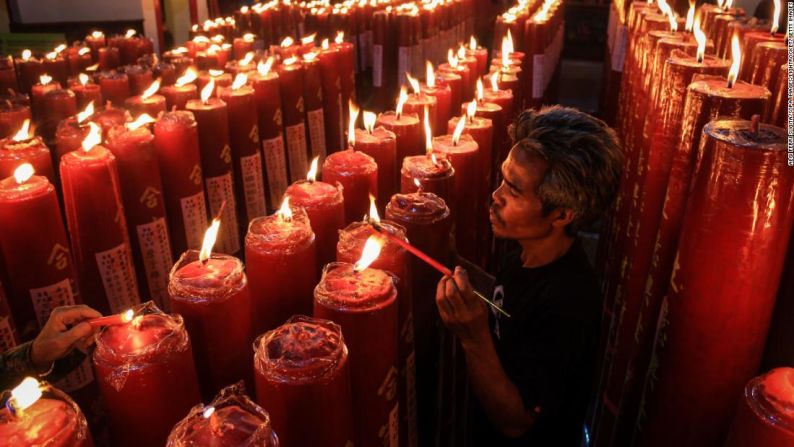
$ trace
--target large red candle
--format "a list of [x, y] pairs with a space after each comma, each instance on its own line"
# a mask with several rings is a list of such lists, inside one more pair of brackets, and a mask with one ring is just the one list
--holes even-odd
[[42, 61], [43, 68], [44, 72], [50, 74], [54, 79], [58, 83], [65, 88], [69, 72], [69, 68], [68, 61], [61, 55], [53, 51], [54, 52], [47, 53]]
[[340, 325], [345, 336], [345, 342], [349, 348], [353, 405], [353, 415], [356, 422], [354, 440], [355, 444], [364, 446], [388, 444], [395, 445], [398, 434], [397, 382], [398, 378], [398, 316], [397, 293], [392, 276], [384, 271], [370, 268], [358, 269], [351, 264], [337, 262], [326, 265], [321, 281], [315, 289], [314, 315], [319, 318], [329, 319]]
[[165, 113], [154, 125], [154, 141], [163, 182], [163, 192], [171, 237], [172, 247], [175, 253], [181, 253], [190, 248], [199, 248], [207, 225], [207, 215], [199, 146], [197, 125], [191, 112], [183, 111]]
[[445, 123], [452, 117], [453, 112], [452, 105], [451, 90], [449, 85], [441, 83], [436, 84], [436, 79], [432, 64], [428, 60], [427, 65], [426, 83], [422, 87], [422, 92], [435, 98], [437, 106], [435, 113], [435, 120], [433, 123], [433, 128], [440, 132], [444, 127]]
[[46, 111], [43, 102], [44, 96], [49, 92], [58, 90], [61, 88], [59, 84], [52, 82], [51, 76], [44, 74], [39, 77], [38, 82], [31, 86], [30, 100], [32, 114], [34, 121], [39, 122], [43, 120]]
[[[460, 99], [461, 103], [471, 99], [474, 93], [471, 89], [472, 84], [471, 81], [472, 74], [471, 74], [468, 66], [464, 64], [460, 64], [457, 58], [451, 49], [448, 50], [448, 63], [439, 65], [438, 70], [442, 73], [451, 73], [456, 74], [461, 77], [460, 86]], [[454, 90], [454, 85], [450, 87]]]
[[402, 111], [406, 113], [415, 113], [423, 117], [426, 109], [429, 116], [429, 120], [434, 135], [440, 134], [444, 130], [435, 128], [437, 122], [438, 102], [436, 98], [421, 91], [419, 83], [414, 78], [408, 78], [415, 84], [414, 91], [418, 93], [409, 94]]
[[[331, 46], [339, 50], [339, 69], [341, 84], [341, 105], [347, 104], [351, 100], [356, 100], [355, 81], [356, 52], [353, 44], [349, 42], [344, 42], [344, 33], [339, 32], [336, 36], [335, 41]], [[348, 118], [347, 110], [343, 107], [344, 117], [346, 121]]]
[[183, 75], [172, 85], [165, 86], [160, 89], [160, 94], [166, 98], [166, 108], [169, 112], [174, 109], [184, 109], [187, 102], [191, 99], [198, 99], [198, 91], [196, 85], [191, 83], [197, 79], [196, 71], [190, 66]]
[[109, 424], [114, 445], [133, 447], [148, 445], [163, 445], [174, 424], [181, 419], [186, 412], [201, 399], [190, 339], [181, 316], [164, 314], [152, 304], [135, 307], [136, 316], [130, 323], [105, 327], [96, 337], [96, 347], [92, 358]]
[[747, 384], [739, 401], [735, 416], [725, 446], [730, 447], [752, 446], [763, 447], [791, 447], [794, 443], [794, 413], [791, 408], [794, 404], [794, 370], [790, 367], [783, 367], [774, 369], [763, 375], [751, 379]]
[[163, 188], [152, 133], [143, 125], [148, 121], [140, 119], [125, 126], [114, 127], [108, 132], [107, 147], [113, 154], [117, 162], [119, 176], [122, 186], [122, 200], [139, 284], [144, 285], [148, 294], [160, 307], [167, 308], [168, 304], [167, 291], [167, 276], [173, 263], [171, 247], [163, 198]]
[[364, 122], [366, 129], [355, 129], [355, 149], [372, 157], [377, 165], [377, 172], [379, 205], [381, 209], [392, 195], [397, 192], [396, 135], [383, 127], [375, 127], [376, 117], [374, 113], [364, 111]]
[[126, 98], [125, 102], [125, 106], [134, 117], [146, 113], [152, 117], [156, 117], [162, 112], [166, 112], [166, 99], [163, 95], [156, 94], [160, 87], [160, 78], [153, 82], [138, 95]]
[[437, 82], [443, 83], [445, 85], [449, 86], [450, 90], [450, 106], [451, 110], [457, 110], [462, 104], [463, 87], [461, 75], [452, 71], [442, 71], [440, 68], [436, 73]]
[[200, 383], [204, 396], [212, 396], [224, 386], [244, 379], [250, 381], [252, 377], [250, 358], [246, 347], [252, 338], [252, 304], [243, 264], [239, 259], [229, 255], [210, 253], [214, 235], [210, 234], [220, 225], [220, 220], [214, 220], [201, 251], [187, 250], [175, 264], [169, 276], [168, 290], [173, 311], [180, 314], [184, 319], [189, 334], [195, 345], [193, 351]]
[[344, 196], [345, 219], [347, 223], [358, 220], [368, 212], [369, 206], [369, 195], [371, 194], [377, 197], [378, 191], [378, 167], [374, 159], [366, 154], [350, 147], [346, 150], [334, 153], [328, 156], [323, 164], [323, 181], [333, 184], [339, 182]]
[[30, 106], [21, 102], [11, 101], [7, 101], [0, 104], [0, 138], [4, 138], [9, 137], [17, 133], [24, 123], [25, 120], [32, 120]]
[[437, 156], [431, 152], [426, 155], [407, 157], [403, 160], [401, 171], [401, 193], [407, 193], [416, 192], [419, 188], [427, 192], [431, 192], [439, 196], [448, 204], [453, 202], [454, 196], [454, 183], [455, 171], [450, 161], [445, 157], [441, 156]]
[[67, 153], [61, 159], [60, 168], [64, 205], [80, 288], [85, 303], [104, 313], [118, 313], [140, 302], [121, 196], [121, 186], [116, 159], [107, 148], [97, 145], [101, 137], [99, 126], [90, 122], [91, 129], [83, 144], [82, 149]]
[[149, 67], [141, 65], [132, 65], [127, 67], [124, 70], [128, 77], [130, 85], [130, 93], [133, 95], [140, 95], [149, 88], [151, 84], [155, 81], [152, 71]]
[[119, 107], [124, 106], [125, 101], [130, 95], [130, 88], [128, 76], [124, 73], [120, 73], [115, 71], [108, 71], [106, 72], [102, 72], [99, 77], [99, 83], [102, 93], [103, 98], [111, 102], [114, 106]]
[[317, 261], [317, 246], [308, 215], [303, 208], [290, 208], [288, 201], [275, 215], [254, 219], [250, 224], [245, 240], [246, 267], [249, 274], [256, 334], [276, 328], [293, 315], [311, 313], [313, 294], [313, 289], [317, 282], [318, 271], [314, 267]]
[[64, 305], [75, 305], [76, 285], [69, 244], [54, 187], [44, 176], [33, 176], [32, 166], [18, 168], [14, 176], [0, 180], [0, 250], [4, 267], [9, 281], [6, 285], [14, 318], [19, 334], [23, 340], [32, 339], [46, 322], [52, 308]]
[[279, 85], [281, 94], [282, 113], [289, 167], [290, 178], [293, 182], [303, 177], [308, 168], [308, 152], [304, 116], [305, 112], [303, 92], [304, 74], [303, 66], [296, 57], [290, 57], [281, 64], [278, 70], [280, 81]]
[[16, 58], [15, 63], [20, 90], [23, 93], [30, 93], [33, 85], [39, 81], [40, 76], [44, 74], [43, 66], [40, 59], [33, 57], [30, 50], [27, 49], [22, 52], [21, 58]]
[[83, 39], [86, 45], [89, 49], [90, 47], [93, 61], [98, 61], [98, 52], [99, 48], [106, 46], [106, 38], [103, 32], [99, 31], [94, 31]]
[[424, 153], [423, 144], [422, 125], [418, 115], [413, 113], [407, 113], [387, 111], [378, 116], [377, 123], [395, 134], [396, 138], [396, 161], [399, 163], [408, 156], [417, 155]]
[[[665, 322], [658, 337], [663, 337], [663, 346], [658, 346], [658, 366], [649, 385], [654, 388], [648, 392], [648, 418], [641, 433], [642, 445], [714, 445], [722, 442], [729, 426], [735, 405], [743, 388], [759, 367], [794, 218], [794, 177], [786, 168], [785, 129], [736, 119], [718, 119], [707, 124], [703, 129], [699, 163], [695, 167], [685, 215], [682, 220], [678, 249], [662, 317]], [[706, 256], [732, 261], [718, 264], [703, 262]], [[765, 191], [761, 198], [757, 191]]]
[[118, 68], [120, 64], [120, 57], [118, 48], [112, 47], [103, 47], [98, 49], [98, 60], [99, 70], [103, 71], [108, 70], [112, 70]]
[[235, 195], [235, 187], [238, 182], [239, 177], [233, 175], [233, 160], [232, 153], [229, 143], [229, 123], [226, 103], [222, 99], [206, 97], [213, 87], [211, 85], [202, 89], [202, 100], [189, 100], [185, 109], [192, 112], [197, 124], [203, 176], [211, 215], [217, 215], [225, 202], [225, 211], [221, 216], [221, 225], [216, 246], [218, 252], [229, 254], [239, 253], [240, 248], [240, 229], [238, 225], [238, 207]]
[[322, 87], [320, 62], [317, 57], [319, 52], [313, 51], [303, 55], [304, 77], [304, 90], [303, 95], [306, 114], [306, 124], [308, 129], [309, 143], [311, 156], [324, 158], [327, 153], [325, 129], [326, 129], [324, 111], [324, 100]]
[[254, 342], [254, 361], [257, 401], [272, 413], [272, 425], [283, 445], [333, 447], [352, 444], [353, 434], [353, 420], [349, 355], [341, 327], [331, 321], [303, 316], [295, 316], [279, 327], [262, 335]]
[[199, 404], [193, 407], [188, 415], [173, 427], [166, 445], [170, 447], [192, 447], [197, 446], [230, 447], [246, 446], [279, 447], [281, 437], [274, 432], [271, 426], [271, 418], [268, 412], [251, 400], [245, 393], [244, 387], [239, 384], [226, 386], [208, 405]]
[[101, 88], [100, 86], [90, 81], [89, 76], [81, 72], [78, 76], [78, 82], [72, 84], [69, 88], [75, 93], [77, 104], [77, 108], [82, 109], [86, 107], [89, 103], [93, 102], [96, 107], [103, 103]]
[[48, 178], [51, 183], [55, 184], [55, 179], [50, 151], [40, 137], [33, 136], [29, 129], [29, 120], [24, 122], [22, 127], [18, 129], [15, 135], [4, 139], [0, 141], [0, 178], [5, 178], [11, 176], [16, 168], [22, 163], [27, 162], [33, 165], [35, 172]]
[[217, 91], [219, 87], [227, 87], [231, 85], [233, 81], [232, 74], [228, 73], [220, 69], [211, 69], [206, 72], [202, 72], [198, 77], [195, 83], [196, 87], [200, 91], [204, 89], [206, 85], [213, 81], [214, 87], [211, 91], [211, 96], [217, 96]]
[[244, 205], [244, 222], [248, 222], [254, 218], [264, 216], [266, 212], [266, 200], [262, 158], [260, 150], [260, 141], [257, 112], [257, 107], [253, 88], [245, 85], [247, 78], [247, 74], [241, 73], [236, 76], [233, 84], [229, 88], [223, 87], [219, 90], [220, 97], [228, 104], [228, 122], [232, 155], [237, 183], [238, 196]]
[[6, 407], [0, 410], [0, 437], [6, 445], [24, 447], [46, 446], [51, 447], [94, 447], [93, 441], [85, 417], [76, 403], [65, 393], [50, 385], [28, 377], [13, 391], [23, 399], [42, 395], [30, 405], [18, 410], [15, 416], [8, 410], [8, 405], [17, 408], [21, 406], [13, 396]]
[[326, 149], [329, 154], [345, 148], [343, 111], [343, 107], [340, 72], [341, 68], [339, 64], [341, 54], [338, 47], [329, 47], [327, 38], [322, 44], [322, 50], [319, 54], [320, 71], [321, 75], [326, 142]]

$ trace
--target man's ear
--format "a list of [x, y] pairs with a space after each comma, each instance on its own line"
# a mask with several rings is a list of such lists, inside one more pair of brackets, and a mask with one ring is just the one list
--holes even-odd
[[556, 216], [552, 222], [552, 225], [556, 227], [564, 228], [574, 220], [576, 216], [575, 212], [573, 210], [566, 208], [561, 208], [554, 211]]

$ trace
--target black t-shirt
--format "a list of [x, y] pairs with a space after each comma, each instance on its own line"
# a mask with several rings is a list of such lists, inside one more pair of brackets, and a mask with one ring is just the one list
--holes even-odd
[[593, 388], [598, 345], [602, 300], [596, 276], [580, 244], [577, 240], [565, 255], [547, 265], [535, 268], [522, 268], [519, 249], [510, 251], [496, 277], [494, 298], [512, 317], [508, 318], [493, 312], [490, 317], [491, 332], [498, 355], [508, 376], [518, 389], [528, 412], [539, 407], [539, 412], [531, 429], [521, 437], [513, 439], [504, 437], [495, 429], [475, 398], [471, 399], [473, 406], [470, 419], [474, 446], [531, 446], [578, 447], [582, 436], [584, 419]]

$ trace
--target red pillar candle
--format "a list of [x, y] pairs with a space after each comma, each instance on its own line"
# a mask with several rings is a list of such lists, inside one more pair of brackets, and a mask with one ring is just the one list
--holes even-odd
[[77, 47], [73, 47], [68, 50], [67, 59], [69, 63], [69, 71], [71, 76], [76, 76], [88, 68], [93, 63], [90, 52], [90, 48], [86, 47], [79, 48]]
[[139, 302], [139, 297], [121, 197], [121, 187], [116, 159], [109, 150], [97, 144], [101, 139], [101, 131], [98, 125], [89, 122], [90, 130], [82, 145], [82, 149], [67, 153], [61, 159], [60, 170], [64, 199], [64, 206], [83, 302], [103, 313], [118, 313]]
[[94, 61], [98, 61], [98, 50], [106, 45], [106, 39], [104, 34], [100, 31], [94, 31], [85, 37], [84, 41], [87, 46], [91, 49], [92, 58]]
[[207, 216], [199, 147], [197, 125], [191, 112], [177, 111], [164, 114], [154, 125], [155, 147], [157, 151], [161, 176], [163, 180], [163, 191], [173, 250], [180, 254], [190, 248], [199, 248], [207, 225]]
[[791, 409], [794, 404], [794, 370], [790, 367], [782, 367], [773, 369], [767, 373], [752, 379], [748, 382], [739, 401], [735, 416], [725, 445], [729, 447], [752, 446], [765, 447], [789, 447], [794, 445], [794, 415]]
[[162, 112], [166, 112], [166, 97], [156, 94], [160, 87], [160, 78], [153, 82], [139, 95], [130, 97], [125, 100], [125, 105], [132, 115], [136, 117], [145, 113], [152, 117], [156, 117]]
[[278, 68], [283, 121], [290, 176], [290, 180], [294, 181], [302, 177], [308, 168], [308, 151], [304, 118], [305, 112], [303, 92], [304, 74], [304, 69], [297, 57], [288, 57]]
[[25, 120], [20, 128], [16, 130], [15, 134], [0, 141], [0, 178], [10, 177], [18, 166], [25, 162], [32, 164], [35, 172], [48, 178], [51, 183], [55, 184], [55, 179], [50, 151], [40, 137], [34, 136], [30, 130], [30, 120]]
[[238, 207], [235, 195], [235, 185], [241, 181], [234, 173], [234, 160], [229, 141], [229, 122], [227, 105], [223, 100], [216, 98], [209, 98], [209, 92], [213, 90], [211, 83], [201, 91], [202, 99], [189, 100], [185, 108], [193, 113], [197, 126], [201, 162], [210, 215], [217, 215], [225, 202], [226, 211], [221, 215], [221, 226], [216, 245], [218, 252], [229, 254], [234, 254], [240, 252], [240, 230], [238, 222]]
[[365, 129], [355, 129], [355, 148], [373, 158], [377, 166], [377, 172], [379, 205], [381, 209], [392, 195], [397, 192], [397, 167], [396, 158], [397, 152], [396, 135], [392, 132], [383, 127], [375, 127], [376, 117], [375, 113], [364, 111], [363, 118]]
[[191, 83], [196, 80], [197, 76], [196, 71], [190, 66], [186, 71], [173, 85], [165, 86], [160, 89], [160, 94], [166, 98], [166, 107], [168, 111], [175, 109], [184, 109], [187, 102], [191, 99], [198, 99], [198, 91], [196, 85]]
[[257, 66], [257, 72], [249, 77], [254, 93], [257, 109], [259, 134], [263, 152], [269, 204], [270, 210], [275, 208], [286, 190], [288, 183], [288, 172], [283, 133], [283, 118], [281, 106], [280, 85], [278, 73], [271, 71], [273, 60], [272, 56], [265, 62], [260, 62]]
[[475, 58], [477, 62], [477, 70], [475, 75], [480, 76], [485, 74], [488, 66], [488, 50], [482, 47], [478, 46], [477, 42], [474, 36], [471, 35], [469, 45], [466, 51], [467, 56]]
[[37, 132], [40, 135], [47, 141], [51, 141], [58, 125], [61, 121], [77, 113], [76, 96], [70, 89], [59, 89], [47, 92], [41, 100], [42, 113]]
[[32, 56], [32, 52], [28, 49], [22, 51], [21, 58], [16, 58], [14, 62], [17, 69], [17, 76], [21, 93], [30, 93], [33, 85], [39, 82], [40, 76], [44, 74], [43, 66], [41, 60]]
[[155, 79], [150, 68], [142, 65], [133, 65], [126, 68], [124, 72], [128, 76], [130, 87], [130, 93], [133, 95], [140, 95], [149, 88]]
[[106, 145], [116, 158], [122, 189], [122, 200], [139, 284], [144, 285], [147, 293], [160, 307], [168, 307], [167, 286], [167, 277], [173, 263], [170, 239], [166, 222], [166, 213], [162, 195], [163, 189], [156, 153], [153, 143], [153, 136], [144, 124], [155, 121], [147, 116], [140, 117], [134, 122], [112, 128], [108, 133]]
[[121, 107], [123, 106], [125, 101], [130, 95], [130, 91], [129, 80], [126, 74], [113, 71], [107, 71], [100, 74], [99, 79], [99, 83], [102, 93], [103, 98], [111, 102], [114, 106]]
[[487, 76], [491, 88], [484, 89], [483, 98], [486, 103], [491, 103], [499, 105], [507, 116], [507, 118], [504, 122], [506, 123], [510, 121], [509, 117], [514, 115], [516, 111], [514, 108], [514, 96], [511, 89], [500, 89], [499, 82], [499, 74], [495, 72]]
[[340, 64], [341, 53], [338, 47], [331, 47], [326, 38], [322, 43], [321, 50], [319, 54], [323, 101], [323, 112], [325, 123], [326, 147], [327, 153], [337, 152], [345, 147], [344, 130], [342, 93], [341, 89]]
[[251, 33], [245, 33], [242, 37], [238, 37], [234, 38], [233, 43], [233, 53], [234, 59], [240, 60], [244, 58], [247, 53], [251, 52], [254, 48], [254, 44], [256, 36]]
[[43, 70], [54, 78], [55, 82], [59, 83], [62, 87], [66, 87], [66, 83], [69, 73], [69, 68], [68, 61], [59, 54], [54, 51], [53, 52], [47, 53], [42, 61]]
[[239, 384], [226, 386], [208, 405], [199, 404], [193, 407], [188, 415], [175, 425], [168, 438], [167, 445], [173, 447], [212, 446], [217, 447], [233, 447], [245, 445], [267, 447], [279, 447], [281, 436], [274, 432], [271, 426], [271, 415], [245, 395], [245, 388]]
[[70, 88], [75, 94], [77, 103], [77, 108], [82, 109], [92, 102], [97, 106], [103, 103], [103, 100], [100, 86], [91, 82], [89, 76], [81, 72], [78, 76], [78, 83], [71, 85]]
[[191, 344], [182, 316], [164, 314], [152, 304], [135, 307], [136, 315], [130, 323], [106, 326], [96, 337], [96, 347], [92, 357], [114, 445], [129, 447], [148, 445], [163, 445], [173, 425], [194, 405], [201, 400]]
[[786, 44], [781, 41], [774, 41], [770, 42], [761, 42], [756, 45], [751, 56], [751, 61], [747, 81], [752, 84], [765, 86], [771, 90], [775, 88], [775, 83], [780, 65], [786, 62], [787, 50]]
[[439, 65], [438, 70], [440, 72], [444, 72], [456, 74], [461, 77], [460, 88], [460, 98], [461, 102], [469, 100], [473, 97], [474, 92], [470, 90], [471, 80], [472, 75], [467, 65], [460, 64], [457, 57], [454, 53], [452, 49], [448, 50], [447, 58], [448, 62], [444, 64]]
[[451, 88], [445, 84], [436, 84], [435, 74], [432, 65], [428, 60], [427, 64], [426, 83], [422, 88], [422, 92], [435, 98], [437, 106], [435, 113], [435, 122], [433, 122], [433, 128], [439, 132], [443, 129], [445, 124], [452, 116]]
[[326, 129], [324, 111], [324, 101], [321, 77], [320, 61], [317, 58], [319, 51], [314, 51], [304, 54], [302, 63], [304, 67], [304, 90], [303, 95], [306, 114], [306, 122], [309, 140], [309, 144], [311, 156], [324, 158], [327, 153], [325, 129]]
[[740, 74], [739, 78], [743, 80], [749, 80], [754, 68], [753, 64], [757, 62], [765, 62], [763, 61], [757, 61], [752, 57], [755, 50], [756, 46], [762, 42], [783, 42], [785, 35], [777, 33], [778, 27], [777, 22], [773, 21], [771, 30], [767, 31], [752, 31], [745, 33], [741, 40], [741, 54], [743, 58], [741, 64]]
[[0, 138], [6, 138], [12, 136], [18, 132], [26, 120], [31, 120], [31, 111], [29, 106], [20, 102], [7, 101], [0, 103]]
[[[11, 391], [11, 396], [5, 408], [0, 411], [0, 437], [5, 444], [21, 447], [54, 446], [94, 447], [93, 441], [85, 417], [76, 403], [65, 393], [47, 383], [40, 382], [28, 376], [15, 388]], [[9, 407], [14, 408], [15, 414], [11, 413]]]
[[214, 83], [215, 89], [211, 91], [211, 96], [217, 96], [217, 90], [221, 87], [227, 87], [231, 85], [233, 80], [232, 74], [228, 73], [221, 69], [211, 69], [206, 72], [202, 72], [198, 77], [196, 81], [196, 87], [200, 92], [211, 81]]
[[31, 109], [33, 118], [36, 123], [42, 121], [45, 111], [43, 101], [44, 96], [49, 92], [60, 89], [60, 85], [52, 82], [51, 76], [43, 73], [36, 84], [31, 85]]
[[[493, 133], [492, 152], [490, 170], [494, 172], [498, 171], [500, 164], [507, 156], [512, 145], [511, 140], [507, 132], [510, 113], [508, 109], [503, 109], [500, 105], [486, 101], [481, 80], [477, 81], [477, 94], [476, 115], [491, 120], [493, 128]], [[461, 107], [461, 113], [466, 114], [470, 104], [464, 104], [465, 107]]]
[[[668, 292], [663, 325], [658, 336], [665, 340], [658, 353], [658, 366], [653, 377], [653, 392], [648, 395], [648, 418], [641, 433], [643, 445], [715, 445], [723, 442], [737, 401], [745, 384], [758, 371], [794, 219], [794, 177], [786, 168], [785, 129], [737, 119], [718, 119], [704, 126], [699, 163], [696, 167], [678, 243], [678, 250]], [[705, 256], [733, 261], [719, 264], [701, 262]]]
[[358, 269], [350, 263], [330, 263], [325, 267], [321, 281], [315, 290], [314, 315], [319, 318], [328, 319], [340, 325], [345, 336], [345, 342], [349, 349], [354, 422], [356, 421], [354, 440], [355, 445], [396, 445], [398, 425], [397, 383], [398, 325], [397, 293], [392, 276], [381, 270], [369, 268]]
[[344, 32], [338, 32], [332, 45], [333, 47], [338, 49], [340, 55], [338, 59], [339, 63], [339, 69], [341, 84], [341, 92], [344, 117], [346, 121], [348, 117], [343, 105], [348, 103], [348, 101], [356, 99], [355, 84], [355, 68], [356, 52], [352, 43], [344, 41]]
[[254, 361], [257, 401], [272, 412], [272, 425], [283, 445], [330, 447], [352, 444], [353, 434], [353, 422], [349, 354], [340, 325], [331, 321], [303, 316], [294, 316], [281, 326], [262, 335], [254, 342]]
[[173, 311], [183, 316], [191, 340], [196, 344], [193, 350], [200, 384], [204, 396], [213, 395], [225, 385], [245, 379], [249, 383], [252, 379], [250, 358], [246, 347], [252, 338], [252, 303], [243, 264], [238, 258], [228, 255], [211, 253], [221, 221], [215, 218], [206, 233], [201, 250], [187, 250], [175, 264], [169, 276], [168, 291]]
[[415, 113], [420, 116], [424, 115], [426, 109], [427, 109], [433, 135], [437, 135], [444, 130], [433, 127], [437, 124], [438, 103], [437, 99], [433, 96], [426, 94], [421, 91], [421, 86], [417, 80], [409, 76], [408, 79], [412, 87], [413, 93], [409, 94], [407, 99], [403, 107], [403, 112], [408, 113]]
[[288, 196], [282, 206], [274, 215], [257, 218], [251, 221], [245, 241], [247, 270], [249, 274], [256, 334], [276, 328], [293, 315], [309, 314], [312, 308], [313, 289], [317, 282], [317, 270], [313, 268], [317, 261], [317, 246], [308, 216], [303, 208], [290, 208]]
[[380, 114], [377, 120], [377, 124], [396, 134], [397, 155], [396, 159], [399, 164], [406, 157], [423, 153], [423, 148], [422, 125], [417, 114], [413, 113], [403, 113], [403, 107], [407, 98], [407, 90], [403, 87], [400, 92], [398, 100], [397, 107], [395, 112], [388, 111]]
[[338, 233], [345, 225], [345, 212], [343, 190], [342, 184], [332, 184], [315, 180], [317, 169], [317, 158], [312, 162], [312, 168], [307, 176], [307, 180], [301, 180], [294, 183], [287, 188], [285, 195], [289, 200], [291, 205], [297, 207], [303, 207], [309, 217], [312, 229], [316, 236], [318, 272], [326, 264], [335, 259]]
[[46, 322], [51, 309], [63, 305], [75, 305], [76, 284], [69, 245], [54, 186], [45, 177], [33, 175], [33, 167], [29, 164], [22, 164], [13, 176], [0, 180], [0, 251], [7, 276], [6, 289], [10, 297], [9, 302], [20, 337], [24, 340], [32, 339]]
[[462, 84], [462, 78], [459, 74], [449, 71], [442, 71], [439, 69], [436, 73], [436, 78], [437, 82], [449, 86], [450, 90], [450, 110], [457, 110], [462, 104], [462, 94], [463, 89]]
[[253, 88], [246, 85], [247, 77], [246, 73], [238, 73], [231, 87], [219, 89], [220, 98], [228, 104], [228, 122], [233, 160], [237, 182], [238, 197], [244, 205], [244, 222], [249, 222], [254, 218], [264, 216], [266, 212], [266, 198], [262, 158], [260, 151], [260, 138], [258, 125], [257, 106]]

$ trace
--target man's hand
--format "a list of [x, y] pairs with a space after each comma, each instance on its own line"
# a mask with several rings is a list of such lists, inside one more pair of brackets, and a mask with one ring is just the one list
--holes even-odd
[[103, 316], [99, 312], [85, 305], [59, 307], [53, 310], [48, 320], [32, 344], [30, 355], [33, 366], [43, 370], [48, 368], [57, 360], [64, 357], [76, 347], [84, 349], [93, 343], [94, 328], [86, 322], [86, 320]]
[[460, 267], [456, 267], [453, 278], [445, 276], [440, 280], [437, 286], [436, 301], [441, 318], [446, 326], [465, 343], [477, 343], [489, 337], [488, 318], [488, 310], [486, 304], [479, 299], [474, 293], [466, 271]]

